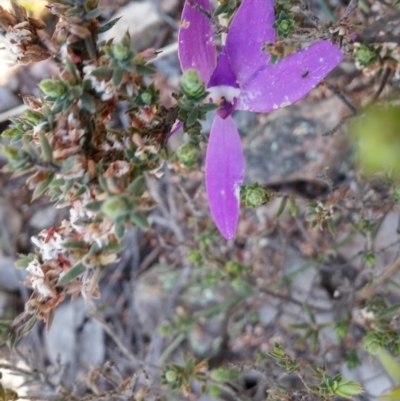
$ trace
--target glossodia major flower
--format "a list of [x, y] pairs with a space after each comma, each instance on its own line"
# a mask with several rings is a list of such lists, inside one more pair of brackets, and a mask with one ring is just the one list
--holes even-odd
[[231, 23], [218, 56], [211, 22], [207, 14], [212, 12], [209, 0], [185, 0], [179, 33], [179, 57], [182, 70], [197, 70], [209, 93], [209, 101], [219, 105], [211, 130], [206, 157], [206, 188], [212, 216], [221, 234], [227, 239], [233, 238], [236, 231], [239, 213], [240, 191], [244, 175], [244, 160], [240, 137], [231, 115], [236, 109], [257, 112], [269, 112], [294, 103], [311, 91], [343, 58], [339, 48], [326, 40], [318, 42], [289, 56], [275, 64], [269, 64], [270, 55], [262, 51], [263, 43], [275, 41], [274, 18], [274, 0], [243, 0]]

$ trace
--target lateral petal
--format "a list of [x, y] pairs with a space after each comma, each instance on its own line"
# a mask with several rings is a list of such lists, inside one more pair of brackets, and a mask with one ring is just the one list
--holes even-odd
[[275, 31], [272, 27], [274, 20], [274, 4], [273, 0], [243, 0], [231, 23], [227, 36], [226, 46], [228, 55], [232, 69], [236, 75], [239, 83], [247, 82], [250, 77], [266, 64], [268, 63], [270, 57], [268, 53], [262, 51], [263, 42], [275, 42]]
[[[209, 0], [186, 0], [182, 14], [178, 38], [178, 50], [179, 58], [182, 70], [195, 69], [198, 71], [203, 82], [207, 84], [216, 66], [216, 50], [211, 22], [201, 9], [205, 10], [211, 14], [211, 6]], [[198, 4], [199, 8], [198, 10], [194, 4]]]
[[231, 116], [223, 119], [216, 115], [211, 129], [206, 158], [206, 186], [209, 204], [214, 221], [222, 235], [227, 239], [232, 239], [235, 234], [239, 217], [240, 187], [243, 181], [244, 173], [244, 160], [240, 136]]
[[258, 112], [268, 112], [291, 104], [299, 100], [309, 93], [323, 78], [341, 62], [343, 55], [337, 46], [326, 40], [316, 43], [303, 50], [290, 55], [280, 62], [274, 65], [268, 64], [251, 77], [241, 88], [241, 93], [238, 100], [237, 109]]

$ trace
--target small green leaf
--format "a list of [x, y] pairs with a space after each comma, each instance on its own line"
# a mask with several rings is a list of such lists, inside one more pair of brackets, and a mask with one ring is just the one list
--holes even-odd
[[30, 124], [35, 125], [39, 124], [42, 120], [43, 116], [42, 114], [36, 111], [29, 109], [28, 108], [25, 112], [25, 114]]
[[34, 326], [38, 319], [38, 318], [37, 314], [33, 314], [26, 322], [23, 326], [23, 328], [20, 334], [23, 336], [27, 334]]
[[76, 199], [80, 197], [87, 192], [88, 192], [88, 188], [87, 187], [83, 185], [84, 186], [82, 186], [73, 194], [72, 199]]
[[219, 4], [214, 13], [215, 16], [218, 16], [222, 14], [227, 12], [229, 9], [229, 3], [225, 4]]
[[369, 267], [373, 267], [375, 263], [375, 253], [372, 251], [366, 251], [364, 252], [363, 253], [363, 258], [365, 262]]
[[278, 210], [276, 214], [276, 218], [279, 218], [285, 210], [288, 198], [289, 197], [285, 196], [283, 197]]
[[32, 195], [32, 200], [34, 200], [36, 199], [44, 193], [48, 188], [54, 176], [54, 173], [51, 172], [45, 180], [38, 184], [34, 191]]
[[5, 138], [12, 138], [17, 135], [19, 135], [21, 131], [18, 128], [14, 127], [9, 129], [8, 129], [2, 132], [1, 136]]
[[87, 204], [86, 204], [85, 208], [90, 211], [95, 212], [99, 212], [101, 209], [103, 202], [104, 201], [93, 201]]
[[123, 223], [120, 223], [115, 225], [115, 235], [116, 235], [118, 239], [122, 239], [125, 233], [125, 227]]
[[122, 251], [123, 251], [124, 247], [123, 245], [116, 243], [111, 242], [109, 243], [100, 250], [104, 253], [107, 252], [109, 252], [118, 253]]
[[113, 70], [107, 67], [103, 66], [104, 67], [100, 67], [92, 71], [91, 74], [92, 75], [98, 78], [105, 78], [110, 77], [113, 71]]
[[335, 232], [335, 228], [334, 223], [332, 218], [328, 218], [327, 221], [327, 223], [328, 229], [331, 235], [333, 236]]
[[156, 73], [157, 71], [156, 69], [152, 67], [147, 65], [139, 64], [140, 65], [136, 65], [136, 70], [138, 74], [143, 75], [151, 75]]
[[39, 132], [38, 137], [39, 135], [39, 140], [42, 151], [43, 160], [46, 162], [51, 162], [53, 158], [53, 152], [49, 142], [46, 135], [42, 132]]
[[29, 254], [17, 260], [14, 264], [15, 267], [18, 268], [25, 268], [34, 260], [34, 256], [30, 254]]
[[96, 110], [95, 103], [91, 95], [90, 95], [85, 92], [83, 92], [80, 98], [82, 103], [82, 107], [89, 112], [89, 113], [94, 114]]
[[127, 188], [127, 191], [134, 196], [138, 196], [142, 195], [142, 194], [145, 189], [145, 180], [144, 176], [140, 176], [135, 179], [132, 182]]
[[290, 212], [293, 217], [295, 217], [297, 214], [298, 210], [296, 202], [296, 199], [292, 196], [289, 198], [290, 202]]
[[105, 13], [107, 9], [104, 7], [98, 7], [91, 11], [86, 14], [85, 17], [86, 20], [98, 18], [100, 16], [104, 13]]
[[86, 247], [86, 243], [82, 241], [66, 241], [61, 245], [66, 249], [72, 249], [70, 250], [77, 249], [83, 249]]
[[188, 126], [193, 125], [197, 120], [199, 115], [199, 111], [198, 113], [197, 109], [193, 109], [189, 114], [189, 116], [187, 118], [186, 123]]
[[124, 70], [121, 68], [118, 67], [114, 69], [112, 79], [113, 83], [117, 88], [121, 82], [124, 74]]
[[82, 263], [78, 263], [69, 270], [62, 276], [58, 282], [61, 286], [67, 284], [78, 277], [83, 273], [86, 271], [86, 266]]
[[76, 66], [72, 61], [71, 59], [67, 58], [66, 57], [65, 62], [66, 66], [68, 71], [72, 74], [75, 79], [77, 79], [77, 70]]
[[9, 344], [12, 351], [14, 349], [17, 342], [19, 338], [17, 333], [16, 331], [12, 331], [9, 338]]
[[118, 17], [110, 21], [96, 30], [96, 33], [99, 34], [103, 33], [111, 29], [122, 17]]
[[6, 157], [11, 160], [18, 160], [19, 153], [18, 149], [13, 147], [7, 146], [3, 146], [2, 149], [3, 152]]
[[211, 103], [206, 103], [199, 106], [198, 107], [199, 111], [204, 112], [209, 112], [218, 109], [219, 106], [217, 104]]
[[145, 229], [149, 228], [149, 224], [147, 219], [145, 215], [143, 213], [135, 211], [136, 212], [131, 212], [130, 217], [130, 219], [132, 223], [140, 228]]

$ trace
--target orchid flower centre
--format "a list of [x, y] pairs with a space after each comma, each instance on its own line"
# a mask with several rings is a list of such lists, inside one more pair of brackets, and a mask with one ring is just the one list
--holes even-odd
[[231, 240], [234, 236], [238, 225], [240, 198], [240, 190], [244, 177], [244, 158], [239, 134], [231, 115], [236, 109], [257, 112], [269, 112], [294, 103], [306, 95], [334, 68], [339, 64], [343, 57], [338, 47], [327, 40], [317, 42], [302, 50], [290, 55], [276, 64], [269, 64], [270, 55], [262, 51], [263, 43], [275, 43], [275, 31], [273, 27], [275, 21], [273, 0], [243, 0], [228, 29], [225, 42], [218, 57], [211, 21], [202, 9], [211, 14], [210, 0], [185, 0], [179, 32], [179, 60], [183, 71], [196, 69], [209, 92], [209, 101], [219, 106], [211, 129], [207, 150], [205, 171], [207, 196], [213, 220], [224, 237]]
[[209, 100], [213, 103], [218, 104], [217, 114], [223, 119], [226, 119], [235, 110], [240, 93], [240, 89], [235, 75], [230, 65], [226, 52], [225, 46], [223, 46], [220, 53], [216, 67], [207, 85], [207, 90], [209, 93]]

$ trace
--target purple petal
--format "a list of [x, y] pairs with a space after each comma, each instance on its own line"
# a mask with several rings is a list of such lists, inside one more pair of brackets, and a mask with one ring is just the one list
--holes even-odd
[[209, 204], [214, 221], [222, 235], [227, 239], [233, 238], [236, 231], [239, 215], [240, 187], [243, 181], [244, 171], [244, 160], [241, 142], [239, 134], [231, 116], [225, 119], [221, 119], [217, 114], [211, 129], [206, 158], [206, 186]]
[[198, 71], [203, 82], [208, 83], [216, 65], [216, 49], [214, 41], [214, 36], [211, 23], [207, 16], [203, 14], [201, 10], [195, 8], [192, 4], [197, 4], [202, 8], [211, 13], [211, 8], [209, 0], [190, 0], [186, 0], [182, 15], [178, 38], [179, 48], [179, 58], [182, 70], [195, 69]]
[[307, 94], [334, 68], [340, 63], [343, 58], [342, 54], [337, 46], [332, 44], [328, 41], [321, 41], [312, 45], [305, 49], [291, 55], [274, 65], [268, 65], [259, 71], [244, 84], [241, 88], [241, 92], [238, 102], [237, 109], [258, 112], [268, 112], [291, 104], [299, 100]]
[[230, 65], [225, 46], [223, 46], [219, 55], [217, 65], [209, 81], [207, 88], [219, 86], [230, 86], [235, 88], [239, 88], [236, 77]]
[[273, 0], [243, 0], [229, 28], [226, 45], [231, 66], [238, 79], [239, 83], [247, 82], [250, 77], [269, 61], [269, 54], [262, 51], [263, 42], [275, 42], [275, 31], [272, 27], [274, 20], [274, 4]]

